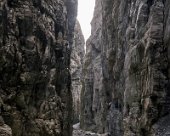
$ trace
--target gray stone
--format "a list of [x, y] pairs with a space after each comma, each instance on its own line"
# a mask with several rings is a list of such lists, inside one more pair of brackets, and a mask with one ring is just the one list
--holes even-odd
[[71, 87], [73, 98], [73, 121], [74, 123], [78, 123], [79, 122], [80, 112], [80, 96], [82, 88], [82, 70], [83, 60], [85, 52], [84, 48], [85, 44], [84, 37], [82, 33], [80, 25], [78, 21], [77, 20], [75, 27], [73, 43], [72, 47], [71, 60], [70, 68], [71, 70], [71, 77], [72, 83]]
[[[169, 104], [170, 100], [169, 85], [169, 62], [170, 58], [169, 41], [170, 37], [169, 32], [170, 16], [169, 12], [170, 2], [167, 0], [118, 0], [120, 1], [112, 0], [108, 0], [104, 1], [100, 0], [96, 0], [96, 4], [92, 23], [92, 33], [87, 42], [87, 47], [84, 66], [83, 64], [83, 88], [81, 96], [82, 103], [81, 108], [81, 116], [80, 125], [82, 129], [100, 133], [108, 133], [112, 136], [146, 136], [157, 135], [157, 131], [165, 129], [164, 133], [159, 134], [162, 135], [167, 135], [168, 131], [168, 125], [159, 125], [165, 115], [168, 116], [170, 111]], [[158, 129], [154, 129], [155, 124], [156, 125]], [[168, 124], [170, 120], [166, 120]]]
[[[77, 13], [77, 0], [1, 0], [0, 3], [0, 67], [0, 114], [5, 122], [0, 121], [0, 135], [27, 136], [70, 136], [72, 132], [72, 105], [71, 82], [70, 71], [67, 69], [70, 67], [70, 63], [71, 46], [73, 42], [74, 29]], [[67, 48], [69, 44], [70, 48]]]
[[4, 124], [2, 127], [0, 124], [0, 135], [3, 136], [12, 136], [12, 132], [11, 128], [7, 125]]

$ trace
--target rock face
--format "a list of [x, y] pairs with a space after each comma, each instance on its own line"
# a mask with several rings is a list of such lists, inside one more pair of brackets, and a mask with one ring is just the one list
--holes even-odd
[[103, 82], [102, 84], [103, 78], [102, 68], [101, 39], [102, 17], [101, 11], [102, 11], [101, 0], [97, 0], [96, 3], [94, 15], [92, 22], [91, 21], [92, 27], [92, 33], [89, 39], [87, 40], [86, 45], [86, 52], [83, 69], [83, 88], [81, 94], [81, 128], [85, 129], [85, 130], [89, 131], [89, 130], [102, 132], [103, 130], [102, 124], [103, 125], [104, 125], [102, 121], [103, 114], [104, 110], [99, 110], [100, 107], [102, 102], [105, 98], [105, 96], [101, 93], [105, 92], [103, 90]]
[[71, 78], [69, 69], [70, 61], [70, 54], [75, 22], [76, 21], [77, 7], [77, 0], [1, 0], [0, 3], [0, 77], [0, 118], [3, 118], [0, 122], [0, 135], [26, 136], [70, 136], [72, 132], [72, 96], [70, 86], [71, 88]]
[[169, 65], [170, 59], [170, 51], [169, 47], [170, 33], [170, 1], [166, 0], [108, 0], [104, 1], [100, 0], [96, 0], [96, 5], [94, 15], [92, 22], [92, 34], [87, 43], [87, 48], [83, 72], [84, 76], [83, 83], [83, 88], [81, 96], [82, 101], [81, 110], [81, 128], [101, 133], [109, 132], [111, 136], [155, 136], [167, 136], [170, 132], [170, 123], [169, 119], [170, 115], [170, 89], [169, 84], [170, 74], [170, 69]]
[[73, 98], [73, 111], [74, 123], [75, 123], [79, 122], [80, 110], [80, 96], [82, 88], [82, 70], [83, 60], [85, 52], [84, 47], [85, 43], [83, 34], [82, 33], [80, 25], [78, 21], [77, 20], [75, 27], [73, 43], [72, 48], [71, 58], [71, 62], [70, 66], [71, 72], [72, 88], [71, 87]]
[[11, 128], [7, 125], [5, 123], [1, 115], [0, 117], [0, 135], [3, 136], [12, 136], [12, 132]]

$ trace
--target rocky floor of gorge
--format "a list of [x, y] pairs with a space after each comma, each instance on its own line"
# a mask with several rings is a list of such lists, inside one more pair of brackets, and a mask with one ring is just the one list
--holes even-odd
[[109, 136], [109, 134], [99, 134], [88, 131], [85, 131], [80, 129], [80, 123], [76, 123], [78, 124], [73, 125], [73, 136]]

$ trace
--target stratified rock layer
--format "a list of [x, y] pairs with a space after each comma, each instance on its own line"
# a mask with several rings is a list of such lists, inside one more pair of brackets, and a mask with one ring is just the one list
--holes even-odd
[[72, 109], [71, 80], [69, 68], [70, 58], [70, 53], [77, 11], [77, 0], [1, 0], [0, 3], [0, 75], [0, 114], [4, 123], [0, 125], [0, 135], [6, 135], [21, 136], [70, 136], [72, 132]]
[[87, 43], [87, 52], [84, 65], [84, 75], [82, 96], [81, 115], [81, 127], [86, 130], [90, 130], [101, 133], [109, 132], [113, 136], [154, 136], [167, 136], [170, 132], [170, 123], [169, 119], [170, 113], [170, 92], [169, 84], [170, 72], [169, 68], [170, 52], [169, 48], [170, 32], [170, 9], [170, 2], [166, 0], [108, 0], [104, 1], [100, 0], [96, 0], [96, 6], [92, 23], [92, 34]]
[[84, 48], [85, 44], [84, 37], [82, 33], [80, 25], [78, 21], [77, 20], [75, 27], [73, 43], [71, 57], [71, 62], [70, 66], [71, 72], [72, 88], [71, 87], [73, 98], [73, 107], [74, 123], [75, 123], [79, 122], [80, 110], [80, 96], [82, 88], [82, 70], [83, 60], [85, 52]]

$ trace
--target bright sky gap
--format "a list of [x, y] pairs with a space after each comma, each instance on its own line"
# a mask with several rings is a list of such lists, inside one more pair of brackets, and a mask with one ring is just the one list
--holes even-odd
[[95, 0], [78, 0], [78, 17], [77, 17], [80, 23], [81, 27], [85, 40], [87, 40], [89, 37], [91, 33], [91, 25], [90, 25], [93, 15], [94, 8], [95, 4]]

